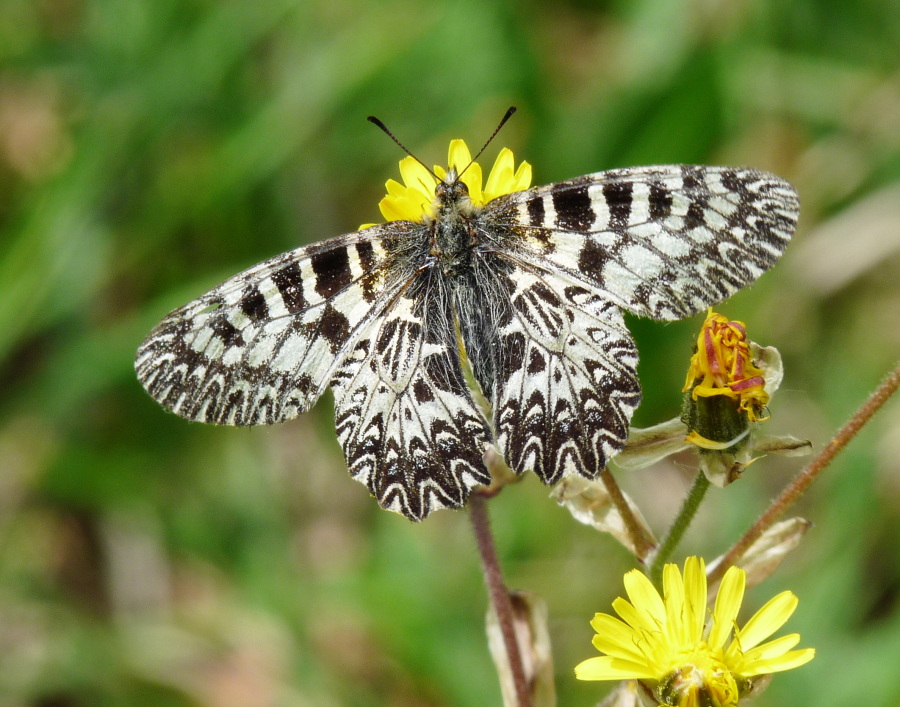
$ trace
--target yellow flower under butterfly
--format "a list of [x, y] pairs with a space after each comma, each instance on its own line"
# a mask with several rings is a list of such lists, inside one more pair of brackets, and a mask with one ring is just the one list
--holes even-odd
[[799, 634], [791, 634], [763, 643], [770, 636], [782, 627], [797, 607], [798, 599], [790, 592], [782, 592], [767, 603], [740, 629], [736, 622], [744, 592], [746, 576], [742, 569], [732, 567], [726, 572], [717, 595], [712, 615], [707, 619], [707, 585], [704, 561], [692, 556], [685, 561], [684, 576], [675, 564], [666, 564], [663, 576], [663, 598], [642, 571], [634, 570], [625, 575], [624, 582], [629, 601], [618, 597], [612, 606], [621, 618], [597, 613], [590, 624], [597, 633], [593, 640], [594, 646], [605, 655], [585, 660], [575, 668], [576, 678], [583, 680], [638, 680], [659, 705], [685, 707], [727, 707], [735, 705], [754, 687], [754, 678], [799, 667], [814, 658], [815, 649], [792, 650], [800, 640]]
[[[468, 187], [470, 201], [476, 206], [482, 206], [501, 195], [523, 190], [531, 187], [532, 169], [530, 163], [522, 162], [516, 170], [512, 151], [507, 148], [501, 150], [484, 186], [481, 164], [472, 161], [469, 149], [463, 140], [455, 139], [450, 142], [447, 169], [435, 165], [434, 172], [442, 181], [452, 169], [457, 174], [462, 173], [461, 180]], [[386, 221], [407, 220], [419, 222], [436, 214], [435, 177], [420, 163], [412, 157], [407, 157], [400, 161], [400, 171], [403, 184], [391, 179], [386, 182], [387, 194], [379, 203], [379, 207]]]

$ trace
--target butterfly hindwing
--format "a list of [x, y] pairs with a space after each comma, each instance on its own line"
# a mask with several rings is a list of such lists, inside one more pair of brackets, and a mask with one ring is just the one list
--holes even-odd
[[336, 428], [352, 476], [367, 485], [380, 504], [417, 521], [436, 508], [462, 506], [473, 486], [491, 483], [482, 458], [492, 439], [490, 428], [476, 406], [463, 377], [450, 304], [441, 279], [426, 271], [417, 276], [405, 291], [397, 297], [383, 317], [372, 321], [334, 378]]
[[491, 289], [477, 288], [491, 295], [457, 303], [457, 310], [468, 312], [468, 320], [482, 322], [481, 326], [462, 326], [462, 333], [476, 377], [492, 404], [497, 443], [509, 466], [518, 474], [531, 469], [548, 485], [570, 472], [594, 477], [624, 444], [630, 419], [641, 398], [636, 372], [637, 352], [622, 319], [622, 311], [596, 288], [585, 288], [568, 277], [537, 271], [524, 264], [511, 262], [501, 255], [488, 255], [474, 270], [490, 271], [490, 278], [483, 272], [479, 279], [492, 283]]

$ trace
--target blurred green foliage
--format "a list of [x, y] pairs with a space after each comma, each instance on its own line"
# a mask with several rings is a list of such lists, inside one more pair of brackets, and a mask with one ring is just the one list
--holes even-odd
[[[538, 184], [618, 166], [678, 161], [753, 165], [793, 180], [804, 201], [800, 232], [779, 267], [721, 309], [747, 322], [755, 339], [783, 350], [788, 377], [772, 407], [771, 430], [805, 436], [821, 446], [893, 364], [900, 346], [900, 19], [895, 0], [635, 0], [562, 2], [362, 0], [2, 0], [0, 18], [0, 704], [45, 706], [486, 705], [501, 702], [483, 631], [486, 597], [465, 513], [441, 512], [417, 526], [383, 511], [347, 476], [331, 424], [330, 397], [297, 421], [272, 429], [214, 429], [180, 420], [160, 409], [136, 384], [131, 361], [139, 341], [166, 312], [264, 257], [354, 229], [378, 218], [376, 203], [402, 154], [363, 118], [376, 113], [427, 163], [443, 162], [450, 137], [480, 144], [510, 103], [521, 109], [496, 141], [533, 163]], [[751, 595], [748, 605], [789, 587], [802, 599], [791, 625], [819, 655], [811, 665], [776, 679], [758, 705], [895, 705], [900, 699], [900, 675], [889, 656], [900, 656], [900, 405], [893, 401], [827, 473], [798, 510], [816, 525], [782, 570]], [[591, 655], [589, 617], [608, 608], [633, 561], [614, 541], [576, 524], [532, 477], [492, 501], [491, 512], [510, 585], [542, 594], [549, 605], [560, 705], [594, 705], [609, 688], [573, 680], [573, 665]], [[682, 553], [720, 554], [803, 461], [764, 459], [739, 483], [711, 494]], [[675, 415], [696, 321], [666, 325], [634, 320], [646, 400], [635, 422], [648, 425]], [[662, 529], [684, 493], [688, 472], [669, 464], [621, 481]]]

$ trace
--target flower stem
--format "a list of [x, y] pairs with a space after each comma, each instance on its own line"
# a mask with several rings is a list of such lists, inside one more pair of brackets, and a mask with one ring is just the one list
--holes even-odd
[[654, 555], [650, 569], [650, 578], [657, 587], [661, 587], [663, 567], [682, 538], [694, 517], [709, 487], [710, 483], [703, 470], [698, 470], [692, 486], [667, 534]]
[[739, 561], [753, 543], [794, 503], [799, 499], [811, 484], [833, 459], [896, 391], [900, 385], [900, 363], [896, 368], [886, 377], [875, 391], [835, 435], [829, 443], [820, 453], [771, 504], [761, 516], [724, 556], [721, 561], [710, 573], [710, 581], [721, 579], [727, 569]]
[[623, 521], [635, 549], [636, 557], [642, 562], [654, 549], [653, 543], [646, 535], [641, 524], [635, 517], [614, 477], [607, 466], [600, 473], [599, 477]]
[[509, 592], [504, 583], [491, 531], [487, 512], [486, 497], [478, 492], [471, 494], [469, 502], [470, 516], [492, 607], [497, 617], [503, 638], [516, 693], [518, 707], [531, 707], [531, 697], [518, 642], [515, 635], [513, 607]]

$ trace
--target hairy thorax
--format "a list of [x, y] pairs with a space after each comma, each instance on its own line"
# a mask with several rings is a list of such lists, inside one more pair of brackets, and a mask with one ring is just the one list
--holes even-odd
[[449, 174], [447, 180], [438, 185], [436, 189], [437, 211], [430, 229], [430, 245], [429, 255], [433, 258], [435, 263], [448, 278], [457, 277], [463, 273], [470, 267], [473, 247], [478, 246], [476, 222], [477, 215], [481, 208], [472, 203], [466, 184], [455, 178], [454, 174]]

